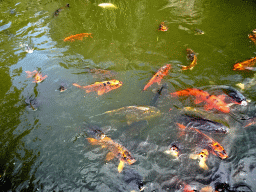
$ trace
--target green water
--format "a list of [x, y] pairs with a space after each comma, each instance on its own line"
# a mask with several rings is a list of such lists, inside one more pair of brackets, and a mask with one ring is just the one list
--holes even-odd
[[[177, 177], [186, 183], [196, 182], [198, 189], [208, 185], [214, 188], [214, 176], [221, 170], [225, 172], [220, 181], [229, 183], [230, 189], [251, 190], [238, 187], [245, 182], [252, 191], [256, 191], [255, 178], [255, 154], [255, 126], [244, 129], [240, 123], [225, 113], [222, 117], [227, 120], [231, 130], [227, 136], [211, 135], [223, 145], [230, 157], [229, 160], [222, 161], [212, 154], [208, 160], [210, 169], [206, 171], [199, 168], [194, 160], [187, 158], [177, 161], [162, 152], [167, 146], [178, 138], [177, 129], [175, 122], [179, 115], [177, 107], [188, 106], [188, 102], [168, 97], [168, 93], [186, 88], [210, 85], [227, 85], [238, 88], [236, 84], [254, 76], [254, 72], [233, 71], [232, 68], [235, 63], [255, 57], [256, 47], [248, 38], [248, 34], [255, 28], [256, 13], [255, 8], [256, 4], [252, 1], [239, 1], [175, 0], [163, 1], [143, 0], [111, 1], [118, 9], [105, 9], [98, 6], [103, 1], [72, 0], [68, 2], [63, 1], [31, 0], [15, 1], [0, 0], [0, 38], [1, 120], [0, 186], [3, 191], [124, 191], [139, 190], [127, 187], [122, 174], [117, 172], [118, 159], [105, 163], [106, 150], [96, 146], [91, 146], [84, 137], [75, 139], [83, 130], [84, 122], [100, 125], [113, 140], [125, 146], [134, 156], [137, 161], [134, 165], [124, 167], [136, 170], [144, 180], [145, 191], [178, 191], [177, 185], [167, 181]], [[172, 66], [172, 71], [161, 81], [167, 83], [168, 87], [158, 100], [156, 105], [163, 115], [152, 120], [129, 126], [119, 119], [96, 116], [106, 111], [132, 105], [150, 105], [155, 94], [155, 90], [161, 86], [154, 85], [142, 93], [142, 89], [157, 70], [169, 62]], [[84, 86], [107, 79], [86, 72], [85, 67], [111, 70], [117, 74], [112, 78], [123, 81], [123, 86], [101, 96], [94, 93], [87, 93], [71, 84], [76, 83]], [[247, 107], [237, 106], [234, 111], [242, 111], [246, 114], [254, 114], [255, 86], [244, 90], [243, 94], [251, 101]], [[181, 71], [179, 65], [187, 65], [186, 52], [187, 47], [192, 49], [197, 53], [198, 63], [193, 70]], [[32, 78], [27, 78], [26, 71], [40, 70], [47, 77], [42, 83], [34, 84]], [[92, 38], [86, 38], [72, 42], [64, 42], [65, 37], [81, 33], [92, 33]], [[27, 106], [25, 100], [31, 96], [37, 99], [36, 112]], [[160, 22], [165, 22], [168, 28], [167, 32], [157, 31]], [[62, 10], [57, 17], [53, 15], [57, 9], [64, 7], [69, 2], [70, 7]], [[234, 175], [240, 164], [244, 164], [246, 170]], [[62, 83], [68, 89], [62, 93], [56, 91]], [[26, 53], [24, 43], [34, 49], [33, 53]], [[203, 30], [205, 35], [195, 35], [194, 30], [198, 28]], [[188, 151], [184, 152], [186, 157], [194, 148], [193, 141]]]

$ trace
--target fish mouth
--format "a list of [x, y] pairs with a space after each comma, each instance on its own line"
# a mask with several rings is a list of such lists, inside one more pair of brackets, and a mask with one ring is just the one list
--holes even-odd
[[242, 101], [240, 105], [243, 106], [247, 106], [248, 102], [247, 104], [247, 101]]

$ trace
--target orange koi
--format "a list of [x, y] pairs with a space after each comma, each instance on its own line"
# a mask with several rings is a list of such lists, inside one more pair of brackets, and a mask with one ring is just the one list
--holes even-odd
[[88, 93], [89, 93], [93, 91], [97, 92], [98, 95], [101, 95], [115, 89], [119, 88], [123, 83], [121, 81], [115, 80], [108, 80], [110, 81], [96, 82], [94, 84], [86, 86], [81, 86], [75, 83], [73, 83], [73, 85], [82, 89], [85, 89], [87, 94]]
[[252, 58], [248, 60], [238, 63], [235, 64], [233, 68], [233, 70], [251, 70], [251, 66], [252, 67], [255, 65], [256, 61], [256, 57], [255, 57], [253, 58]]
[[208, 160], [209, 153], [207, 149], [203, 149], [199, 154], [192, 154], [191, 153], [190, 158], [195, 160], [198, 159], [199, 159], [199, 166], [204, 169], [207, 170], [208, 170], [208, 167], [205, 162], [206, 162], [207, 158]]
[[189, 66], [182, 66], [182, 70], [188, 70], [188, 69], [192, 70], [197, 63], [197, 57], [195, 53], [192, 49], [187, 48], [186, 50], [187, 52], [187, 57], [190, 62], [191, 62]]
[[90, 144], [91, 143], [93, 145], [100, 145], [104, 148], [107, 148], [111, 151], [107, 154], [106, 159], [108, 161], [109, 161], [113, 159], [115, 157], [119, 158], [120, 162], [118, 166], [118, 172], [120, 173], [123, 169], [123, 168], [126, 163], [130, 165], [136, 162], [136, 161], [132, 156], [130, 152], [123, 146], [115, 142], [110, 138], [106, 136], [102, 137], [98, 138], [100, 139], [88, 138], [87, 138]]
[[143, 91], [144, 91], [154, 83], [158, 83], [158, 85], [160, 84], [163, 77], [167, 75], [168, 75], [168, 73], [171, 68], [171, 64], [166, 64], [166, 65], [160, 68], [157, 72], [150, 80], [144, 88]]
[[216, 109], [220, 111], [225, 113], [229, 113], [230, 111], [230, 109], [227, 103], [224, 101], [225, 97], [224, 95], [214, 96], [216, 95], [211, 95], [207, 92], [199, 89], [194, 88], [190, 88], [188, 89], [187, 89], [171, 93], [172, 96], [187, 96], [191, 95], [196, 97], [196, 99], [194, 101], [195, 104], [199, 104], [203, 102], [207, 103], [206, 104], [204, 107], [206, 111], [207, 110]]
[[32, 77], [34, 77], [34, 81], [32, 82], [36, 83], [39, 83], [43, 81], [47, 76], [46, 74], [43, 78], [43, 75], [39, 72], [35, 70], [31, 72], [29, 71], [25, 71], [27, 74], [27, 78], [34, 76]]
[[158, 30], [161, 31], [167, 31], [169, 29], [165, 26], [164, 22], [160, 22], [162, 23], [160, 24]]
[[67, 36], [64, 40], [65, 42], [68, 41], [74, 41], [75, 39], [82, 40], [83, 40], [84, 37], [89, 37], [93, 38], [92, 35], [92, 33], [79, 33], [81, 34], [72, 35], [68, 37]]
[[200, 131], [199, 130], [192, 127], [187, 127], [182, 124], [178, 123], [177, 124], [179, 127], [180, 128], [184, 130], [187, 129], [185, 130], [189, 130], [196, 131], [197, 132], [205, 138], [206, 138], [208, 143], [207, 142], [210, 152], [211, 152], [215, 155], [221, 158], [221, 159], [225, 159], [229, 157], [228, 156], [226, 153], [225, 149], [216, 141], [212, 139], [212, 138], [205, 134]]

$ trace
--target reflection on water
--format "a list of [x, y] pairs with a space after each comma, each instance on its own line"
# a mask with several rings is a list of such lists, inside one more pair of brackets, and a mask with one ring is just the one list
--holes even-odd
[[[144, 191], [154, 191], [212, 190], [255, 191], [255, 121], [254, 72], [241, 72], [231, 70], [234, 64], [255, 56], [255, 46], [247, 36], [255, 27], [255, 13], [253, 1], [243, 2], [210, 2], [206, 0], [133, 1], [112, 1], [117, 9], [104, 9], [97, 5], [103, 2], [94, 1], [70, 0], [68, 8], [65, 1], [21, 1], [0, 1], [0, 45], [1, 113], [1, 125], [0, 186], [8, 191], [132, 191], [138, 191], [144, 187]], [[238, 88], [242, 85], [241, 90], [249, 102], [247, 106], [235, 105], [230, 106], [231, 113], [225, 114], [215, 111], [205, 111], [202, 104], [198, 107], [191, 98], [171, 98], [170, 92], [191, 88], [197, 88], [213, 85], [226, 85]], [[205, 132], [223, 146], [229, 157], [223, 160], [210, 153], [205, 162], [209, 170], [202, 169], [199, 164], [200, 158], [194, 159], [188, 158], [193, 154], [200, 154], [206, 144], [201, 140], [199, 135], [191, 132], [185, 134], [176, 124], [185, 112], [222, 123], [230, 129], [226, 135]], [[136, 160], [135, 164], [125, 166], [122, 172], [118, 174], [117, 167], [119, 162], [118, 157], [108, 162], [104, 160], [109, 150], [96, 145], [90, 145], [86, 138], [84, 122], [99, 126], [109, 138], [127, 148], [133, 155]], [[87, 85], [116, 78], [124, 83], [121, 87], [101, 95], [86, 92], [73, 86], [73, 83]], [[167, 76], [162, 81], [164, 88], [160, 91], [161, 85], [155, 83], [142, 93], [143, 88], [162, 65], [171, 64], [172, 68]], [[189, 62], [186, 57], [186, 48], [193, 49], [197, 54], [197, 64], [192, 70], [182, 71], [180, 66], [188, 66]], [[127, 110], [126, 106], [148, 106], [152, 104], [162, 113], [145, 115], [143, 111], [137, 112]], [[39, 83], [34, 83], [32, 79], [27, 77], [26, 71], [39, 71], [48, 77]], [[85, 38], [70, 42], [64, 40], [68, 36], [90, 32], [93, 38]], [[179, 143], [179, 157], [174, 157], [165, 153], [173, 142]], [[115, 109], [125, 109], [112, 116], [104, 113]], [[169, 31], [158, 31], [158, 27], [164, 21]], [[200, 35], [195, 35], [195, 29], [206, 32]], [[60, 92], [62, 85], [66, 91]], [[53, 15], [59, 9], [57, 16]]]

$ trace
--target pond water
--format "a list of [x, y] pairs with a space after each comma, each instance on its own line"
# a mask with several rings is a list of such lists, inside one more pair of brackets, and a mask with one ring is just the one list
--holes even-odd
[[[244, 117], [255, 117], [255, 84], [250, 84], [243, 90], [236, 84], [247, 82], [254, 82], [255, 76], [253, 71], [232, 71], [233, 64], [255, 57], [256, 45], [247, 37], [255, 27], [256, 11], [254, 1], [167, 0], [160, 1], [146, 0], [123, 0], [107, 2], [96, 0], [71, 0], [67, 2], [60, 0], [15, 0], [11, 1], [0, 0], [0, 65], [1, 91], [0, 188], [4, 191], [139, 191], [137, 181], [141, 178], [146, 191], [181, 191], [221, 189], [228, 191], [256, 191], [256, 134], [255, 125], [245, 127]], [[230, 114], [212, 110], [207, 112], [207, 116], [213, 116], [231, 129], [227, 134], [206, 133], [224, 147], [229, 157], [223, 160], [211, 153], [206, 162], [208, 170], [200, 168], [197, 161], [188, 157], [201, 147], [196, 135], [190, 133], [183, 136], [176, 123], [183, 112], [184, 107], [197, 107], [188, 97], [172, 98], [169, 93], [189, 88], [199, 88], [215, 85], [225, 85], [233, 87], [242, 92], [248, 101], [248, 106], [232, 105]], [[109, 150], [98, 145], [91, 145], [83, 134], [87, 125], [97, 125], [115, 142], [120, 144], [130, 151], [137, 161], [131, 165], [126, 164], [123, 171], [119, 174], [117, 169], [119, 162], [118, 157], [106, 162], [105, 157]], [[145, 106], [154, 105], [162, 114], [148, 120], [129, 123], [120, 116], [103, 114], [107, 111], [134, 105]], [[89, 93], [72, 85], [74, 83], [84, 86], [111, 79], [123, 81], [123, 86], [102, 95], [93, 92]], [[143, 88], [155, 73], [165, 64], [171, 64], [172, 68], [169, 74], [162, 79], [161, 83], [165, 83], [167, 87], [155, 102], [151, 103], [161, 85], [154, 84], [142, 92]], [[186, 55], [186, 48], [190, 48], [196, 52], [197, 64], [192, 70], [181, 71], [181, 65], [189, 65]], [[173, 141], [179, 141], [183, 147], [182, 153], [178, 159], [164, 152]], [[32, 78], [27, 78], [27, 71], [38, 71], [47, 76], [41, 83], [34, 83]], [[66, 37], [82, 33], [91, 33], [92, 37], [85, 37], [81, 40], [63, 41]], [[101, 3], [113, 3], [117, 8], [104, 8], [97, 5]], [[87, 69], [99, 69], [111, 71], [111, 74], [92, 72]], [[167, 32], [157, 31], [162, 21], [168, 28]], [[205, 31], [202, 35], [195, 34], [195, 28]], [[62, 84], [67, 90], [63, 92], [57, 91]]]

